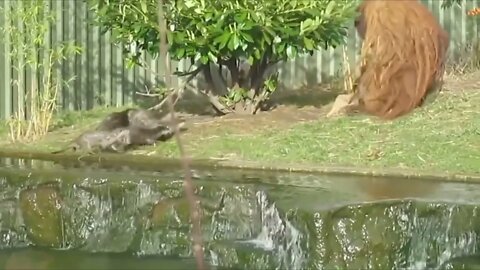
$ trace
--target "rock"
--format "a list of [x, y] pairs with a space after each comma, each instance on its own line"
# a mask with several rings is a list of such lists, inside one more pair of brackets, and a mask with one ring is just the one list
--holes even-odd
[[21, 191], [19, 196], [20, 206], [25, 225], [30, 239], [35, 245], [50, 247], [61, 247], [63, 240], [61, 209], [61, 200], [57, 190], [53, 187], [49, 186], [39, 186], [34, 188]]

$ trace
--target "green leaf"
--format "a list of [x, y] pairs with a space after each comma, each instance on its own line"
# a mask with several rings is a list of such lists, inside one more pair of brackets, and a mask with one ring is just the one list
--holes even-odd
[[261, 58], [261, 53], [259, 49], [255, 49], [254, 51], [254, 55], [257, 60], [260, 60]]
[[184, 56], [186, 52], [185, 48], [180, 48], [176, 51], [175, 56], [178, 59], [182, 59]]
[[216, 60], [218, 60], [216, 56], [210, 51], [208, 53], [208, 58], [209, 58], [211, 62], [217, 63], [218, 61]]
[[300, 35], [302, 35], [306, 32], [312, 31], [315, 28], [316, 24], [313, 19], [308, 18], [300, 23]]
[[286, 50], [287, 57], [290, 59], [292, 59], [296, 57], [297, 53], [297, 52], [296, 48], [292, 46], [288, 46]]
[[208, 55], [202, 55], [200, 58], [200, 62], [205, 65], [206, 64], [209, 62], [209, 58]]
[[240, 32], [241, 35], [247, 42], [254, 43], [253, 37], [249, 34], [245, 32]]
[[146, 0], [141, 0], [140, 3], [141, 7], [141, 11], [145, 13], [149, 12], [148, 11]]
[[282, 54], [285, 50], [286, 43], [282, 43], [277, 46], [276, 47], [277, 54]]
[[247, 62], [249, 65], [253, 65], [254, 61], [254, 58], [250, 55], [247, 60]]
[[214, 40], [214, 44], [218, 44], [219, 48], [219, 49], [223, 49], [226, 45], [230, 39], [231, 35], [232, 34], [228, 32], [224, 32], [221, 36], [216, 37]]
[[272, 40], [268, 33], [263, 33], [263, 37], [265, 41], [268, 45], [271, 45], [272, 44]]
[[233, 101], [236, 103], [240, 102], [242, 99], [242, 93], [240, 91], [236, 90], [235, 92], [234, 90], [234, 96]]
[[314, 45], [312, 40], [306, 37], [304, 37], [304, 44], [306, 49], [308, 50], [312, 50], [314, 49]]
[[234, 20], [239, 23], [243, 23], [246, 19], [247, 17], [247, 13], [240, 11], [239, 15], [238, 13], [234, 15]]
[[330, 1], [327, 5], [325, 9], [325, 11], [324, 15], [329, 16], [330, 16], [333, 10], [336, 6], [336, 2], [337, 1], [334, 0]]
[[231, 51], [236, 50], [240, 45], [240, 41], [236, 33], [232, 34], [230, 39], [228, 43], [228, 49]]

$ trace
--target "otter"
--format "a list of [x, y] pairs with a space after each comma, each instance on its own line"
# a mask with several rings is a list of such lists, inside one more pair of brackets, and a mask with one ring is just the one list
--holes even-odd
[[124, 128], [125, 129], [118, 129], [111, 131], [88, 131], [83, 133], [74, 140], [67, 146], [59, 150], [50, 153], [55, 154], [64, 152], [71, 149], [76, 152], [80, 150], [85, 151], [92, 153], [99, 150], [102, 151], [112, 151], [116, 152], [125, 151], [125, 146], [131, 144], [129, 134], [129, 130]]
[[[159, 140], [164, 141], [174, 136], [173, 121], [167, 117], [161, 118], [159, 113], [143, 109], [129, 108], [125, 110], [109, 114], [93, 131], [89, 131], [82, 134], [66, 147], [57, 151], [51, 153], [56, 154], [71, 149], [75, 151], [81, 150], [85, 150], [91, 153], [95, 150], [119, 152], [123, 152], [135, 145], [153, 145]], [[184, 130], [184, 121], [180, 118], [179, 129]]]
[[[97, 151], [124, 152], [131, 147], [138, 145], [155, 145], [158, 140], [166, 140], [172, 137], [175, 131], [170, 125], [166, 124], [157, 127], [153, 129], [143, 129], [136, 127], [127, 127], [117, 128], [111, 131], [100, 131], [96, 130], [83, 133], [65, 148], [52, 152], [52, 154], [61, 153], [71, 149], [74, 151], [80, 151], [78, 150], [86, 151], [90, 153]], [[184, 121], [178, 124], [180, 130], [184, 130]]]
[[116, 112], [110, 114], [97, 126], [96, 130], [100, 131], [111, 131], [118, 128], [133, 127], [145, 130], [150, 129], [155, 129], [158, 127], [165, 125], [165, 120], [161, 118], [159, 113], [154, 111], [142, 109], [134, 108], [129, 108], [122, 111]]
[[[129, 139], [131, 145], [155, 145], [158, 140], [162, 141], [166, 140], [170, 138], [174, 135], [175, 131], [169, 124], [161, 125], [154, 129], [143, 129], [135, 127], [131, 127], [128, 129], [130, 138]], [[179, 131], [185, 130], [184, 124], [186, 123], [182, 122], [178, 124]]]
[[[106, 131], [110, 131], [121, 128], [128, 129], [129, 139], [130, 145], [126, 146], [139, 145], [150, 145], [155, 144], [158, 140], [164, 141], [170, 138], [174, 135], [173, 127], [174, 123], [169, 115], [162, 117], [160, 113], [156, 111], [134, 108], [129, 108], [122, 111], [112, 113], [97, 126], [96, 130]], [[184, 119], [180, 118], [178, 124], [181, 131], [185, 130], [184, 124]]]
[[130, 111], [135, 110], [135, 109], [130, 108], [119, 112], [114, 112], [108, 115], [95, 129], [97, 131], [111, 131], [117, 128], [127, 127], [130, 123], [128, 115]]

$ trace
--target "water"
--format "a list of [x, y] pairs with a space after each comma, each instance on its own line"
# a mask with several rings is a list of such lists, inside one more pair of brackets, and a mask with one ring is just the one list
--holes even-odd
[[[478, 256], [480, 221], [480, 188], [479, 184], [399, 179], [357, 178], [323, 176], [308, 174], [278, 173], [238, 170], [201, 170], [193, 171], [202, 213], [202, 226], [206, 259], [212, 269], [480, 269], [480, 260]], [[195, 263], [192, 257], [188, 205], [183, 195], [182, 174], [178, 168], [164, 165], [158, 170], [138, 169], [125, 166], [82, 166], [78, 164], [4, 158], [0, 160], [0, 268], [11, 269], [195, 269]]]

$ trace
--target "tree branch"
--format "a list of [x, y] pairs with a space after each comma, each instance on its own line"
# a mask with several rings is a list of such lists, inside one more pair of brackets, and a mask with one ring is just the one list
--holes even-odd
[[175, 95], [177, 96], [177, 97], [173, 103], [174, 106], [182, 96], [185, 89], [190, 82], [202, 71], [202, 67], [199, 67], [193, 71], [185, 73], [186, 74], [190, 74], [189, 76], [179, 88], [175, 89], [170, 93], [159, 103], [149, 108], [148, 110], [157, 110], [163, 107], [163, 106], [168, 100], [169, 99]]
[[[200, 93], [204, 94], [209, 100], [209, 101], [215, 110], [219, 113], [224, 115], [225, 114], [232, 112], [232, 111], [227, 108], [219, 102], [217, 96], [213, 95], [211, 90], [209, 89], [205, 89], [204, 91], [200, 91]], [[204, 76], [207, 83], [210, 87], [214, 87], [214, 84], [212, 76], [210, 71], [210, 67], [209, 65], [205, 65], [203, 71]]]
[[[172, 95], [167, 98], [172, 121], [175, 123], [175, 130], [174, 134], [178, 145], [181, 158], [181, 162], [185, 173], [184, 184], [184, 189], [190, 208], [190, 216], [192, 224], [192, 229], [193, 251], [196, 261], [198, 269], [202, 270], [206, 269], [204, 258], [203, 243], [203, 236], [201, 228], [201, 219], [192, 181], [189, 159], [185, 151], [180, 135], [178, 122], [175, 116], [174, 106]], [[170, 75], [170, 68], [169, 64], [170, 60], [167, 53], [168, 51], [168, 45], [166, 37], [167, 29], [163, 8], [163, 0], [158, 0], [158, 8], [160, 36], [160, 54], [165, 61], [165, 70], [166, 74]], [[165, 81], [168, 89], [170, 86], [170, 78]]]

